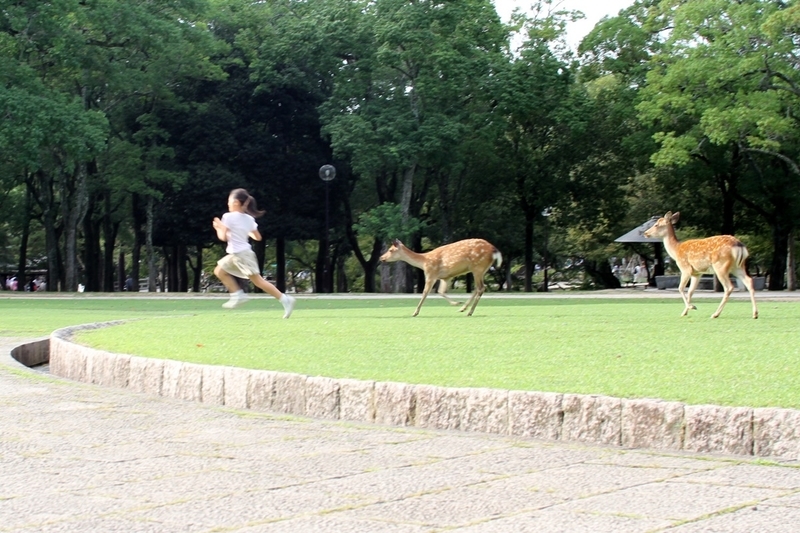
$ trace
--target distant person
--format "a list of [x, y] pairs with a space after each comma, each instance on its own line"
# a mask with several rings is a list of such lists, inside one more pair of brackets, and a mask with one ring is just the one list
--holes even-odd
[[126, 280], [125, 283], [125, 291], [129, 292], [133, 292], [134, 290], [134, 283], [132, 278], [133, 277], [129, 275]]
[[220, 218], [214, 217], [213, 226], [220, 240], [227, 242], [227, 255], [217, 262], [214, 273], [231, 295], [229, 301], [223, 304], [223, 308], [234, 308], [247, 301], [248, 297], [234, 278], [249, 279], [252, 283], [280, 301], [284, 308], [284, 319], [291, 316], [295, 302], [295, 298], [282, 293], [276, 287], [261, 276], [256, 257], [248, 238], [260, 241], [262, 237], [259, 231], [255, 218], [263, 215], [265, 211], [258, 211], [255, 199], [243, 188], [232, 190], [228, 199], [228, 211]]

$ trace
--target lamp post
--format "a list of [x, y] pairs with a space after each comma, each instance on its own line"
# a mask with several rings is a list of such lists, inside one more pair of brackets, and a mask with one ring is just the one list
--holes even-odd
[[544, 225], [545, 244], [544, 251], [544, 273], [543, 292], [549, 292], [548, 269], [548, 244], [549, 246], [548, 237], [549, 237], [548, 232], [548, 220], [552, 213], [552, 208], [547, 206], [541, 213], [545, 220]]
[[329, 207], [329, 182], [335, 178], [336, 170], [334, 166], [328, 164], [319, 168], [319, 176], [325, 183], [325, 229], [324, 244], [323, 273], [322, 292], [331, 292], [328, 287], [329, 283]]

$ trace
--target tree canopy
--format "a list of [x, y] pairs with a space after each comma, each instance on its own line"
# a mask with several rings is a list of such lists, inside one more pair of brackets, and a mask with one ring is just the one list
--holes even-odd
[[[246, 187], [267, 212], [258, 222], [265, 239], [255, 247], [264, 271], [283, 291], [309, 278], [315, 290], [413, 291], [422, 278], [401, 265], [378, 269], [378, 257], [390, 239], [400, 238], [419, 251], [467, 237], [485, 237], [504, 252], [504, 266], [492, 274], [505, 290], [538, 290], [542, 267], [568, 275], [577, 287], [619, 287], [612, 270], [613, 258], [638, 253], [653, 261], [647, 250], [626, 248], [613, 240], [656, 213], [680, 210], [690, 235], [735, 233], [751, 247], [754, 271], [767, 274], [771, 291], [793, 286], [795, 230], [800, 220], [800, 153], [798, 41], [800, 4], [774, 0], [634, 0], [629, 7], [599, 22], [575, 51], [566, 46], [565, 29], [580, 13], [560, 10], [556, 0], [539, 0], [504, 25], [490, 0], [301, 0], [254, 2], [238, 0], [55, 0], [0, 0], [0, 207], [12, 214], [0, 222], [0, 276], [46, 277], [48, 290], [119, 290], [127, 276], [147, 278], [149, 290], [201, 290], [223, 249], [209, 223], [224, 210], [229, 190]], [[338, 168], [334, 181], [320, 181], [317, 170], [328, 163]]]

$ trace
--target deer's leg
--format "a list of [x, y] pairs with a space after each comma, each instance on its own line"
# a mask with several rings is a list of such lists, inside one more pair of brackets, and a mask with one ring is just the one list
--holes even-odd
[[467, 316], [471, 316], [473, 313], [482, 295], [485, 291], [485, 287], [482, 283], [478, 288], [476, 283], [476, 288], [473, 297], [473, 301], [472, 306]]
[[754, 319], [758, 319], [758, 311], [755, 299], [755, 294], [753, 281], [752, 279], [743, 268], [739, 268], [739, 269], [731, 271], [731, 274], [741, 281], [749, 292], [752, 308], [752, 315]]
[[459, 312], [463, 312], [464, 311], [472, 304], [475, 298], [475, 296], [477, 292], [477, 284], [476, 282], [476, 287], [473, 291], [469, 296], [467, 300], [462, 306], [459, 310]]
[[463, 304], [459, 310], [459, 312], [462, 312], [466, 310], [470, 305], [473, 301], [475, 297], [476, 291], [473, 291], [473, 292], [469, 297], [465, 303]]
[[471, 299], [472, 303], [472, 306], [467, 316], [471, 316], [473, 313], [482, 295], [485, 291], [485, 284], [483, 279], [483, 275], [476, 275], [476, 273], [473, 273], [473, 278], [474, 276], [476, 286]]
[[452, 305], [459, 305], [459, 302], [456, 301], [449, 297], [446, 293], [449, 284], [449, 280], [439, 279], [439, 286], [437, 292], [443, 297]]
[[415, 311], [412, 316], [417, 316], [419, 312], [422, 305], [436, 280], [436, 278], [430, 278], [426, 276], [425, 284], [422, 296]]
[[727, 269], [720, 269], [714, 268], [715, 272], [720, 282], [724, 288], [723, 298], [716, 311], [711, 316], [711, 318], [716, 318], [720, 315], [734, 288], [732, 283], [729, 277]]
[[[678, 288], [685, 305], [684, 311], [682, 312], [681, 316], [686, 316], [689, 311], [696, 308], [691, 302], [691, 298], [699, 283], [700, 276], [698, 275], [694, 276], [688, 273], [682, 272]], [[690, 279], [691, 279], [687, 295], [684, 291], [686, 286]]]
[[468, 314], [468, 316], [472, 314], [472, 312], [477, 304], [476, 299], [480, 297], [478, 294], [478, 289], [480, 285], [477, 277], [473, 273], [473, 277], [475, 281], [475, 288], [470, 296], [467, 300], [459, 310], [459, 312], [463, 312], [472, 305], [472, 310]]
[[743, 271], [742, 271], [741, 275], [736, 275], [737, 278], [742, 281], [745, 286], [749, 292], [752, 306], [752, 315], [754, 319], [758, 319], [758, 311], [755, 299], [754, 287], [752, 278]]

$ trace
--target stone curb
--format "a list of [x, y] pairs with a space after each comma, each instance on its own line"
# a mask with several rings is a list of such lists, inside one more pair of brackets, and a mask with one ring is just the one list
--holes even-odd
[[27, 345], [31, 352], [41, 354], [49, 342], [50, 373], [68, 379], [151, 394], [230, 407], [332, 420], [342, 420], [394, 426], [468, 431], [611, 446], [768, 457], [795, 460], [800, 459], [800, 411], [780, 408], [759, 408], [692, 405], [654, 399], [628, 399], [603, 396], [474, 388], [452, 388], [389, 382], [342, 379], [230, 367], [197, 364], [105, 352], [73, 343], [70, 338], [76, 331], [120, 323], [115, 322], [64, 328], [56, 331], [47, 339]]

